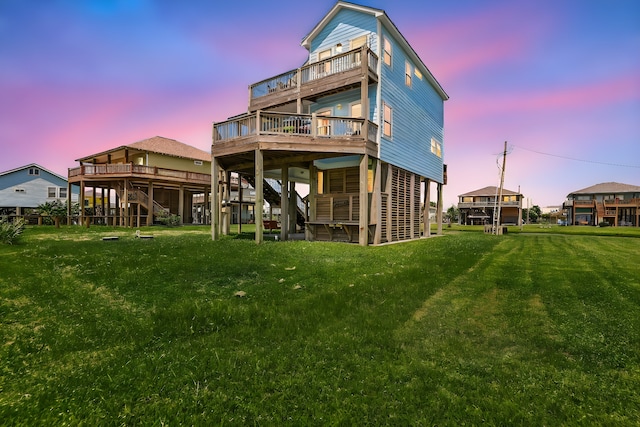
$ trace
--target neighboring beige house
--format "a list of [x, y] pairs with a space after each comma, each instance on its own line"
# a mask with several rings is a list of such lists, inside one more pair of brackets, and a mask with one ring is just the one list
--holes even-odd
[[[458, 204], [460, 223], [464, 225], [476, 225], [491, 224], [495, 210], [498, 206], [497, 199], [498, 199], [499, 189], [494, 186], [490, 186], [460, 195]], [[500, 204], [500, 224], [520, 224], [522, 217], [522, 203], [523, 197], [520, 193], [505, 189], [502, 189], [502, 200]]]
[[571, 193], [567, 197], [564, 207], [567, 211], [568, 222], [572, 225], [597, 225], [605, 222], [612, 226], [640, 226], [640, 186], [611, 182], [597, 184]]
[[[211, 185], [211, 158], [210, 153], [172, 139], [158, 136], [118, 147], [77, 159], [81, 166], [68, 170], [69, 195], [72, 185], [80, 185], [80, 193], [85, 195], [84, 207], [81, 211], [80, 223], [96, 223], [112, 225], [129, 226], [152, 225], [157, 215], [168, 214], [179, 215], [182, 223], [194, 223], [193, 212], [194, 198], [199, 196], [201, 204], [205, 195], [209, 196]], [[201, 221], [209, 223], [207, 214]]]

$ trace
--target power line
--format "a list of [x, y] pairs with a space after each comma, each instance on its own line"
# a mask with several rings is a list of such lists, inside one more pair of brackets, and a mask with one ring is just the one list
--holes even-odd
[[553, 157], [582, 162], [596, 164], [611, 166], [620, 167], [636, 168], [640, 169], [640, 165], [634, 165], [620, 164], [604, 162], [574, 158], [566, 156], [559, 155], [548, 153], [543, 152], [518, 146], [513, 146], [511, 147], [519, 148], [523, 150], [532, 152], [538, 154]]

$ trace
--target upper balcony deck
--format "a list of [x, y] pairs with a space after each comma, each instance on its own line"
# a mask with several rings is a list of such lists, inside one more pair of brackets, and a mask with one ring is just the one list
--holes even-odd
[[299, 99], [314, 100], [320, 96], [360, 86], [364, 78], [369, 82], [377, 82], [378, 78], [377, 74], [378, 58], [367, 46], [363, 47], [316, 62], [262, 81], [249, 86], [249, 111], [253, 112], [262, 109], [294, 102]]

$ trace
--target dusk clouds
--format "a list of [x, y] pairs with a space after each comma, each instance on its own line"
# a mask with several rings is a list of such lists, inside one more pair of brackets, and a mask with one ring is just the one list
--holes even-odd
[[[173, 138], [209, 151], [212, 122], [246, 111], [248, 85], [301, 65], [306, 55], [299, 42], [335, 3], [331, 0], [306, 3], [303, 8], [294, 0], [225, 2], [201, 1], [183, 3], [158, 0], [68, 2], [64, 0], [41, 2], [0, 0], [0, 171], [35, 162], [64, 176], [77, 157], [157, 135]], [[505, 140], [513, 147], [507, 161], [506, 188], [520, 190], [537, 205], [561, 204], [568, 192], [610, 180], [640, 186], [640, 3], [633, 0], [546, 0], [535, 2], [517, 2], [505, 0], [397, 1], [370, 0], [364, 5], [384, 9], [451, 97], [445, 104], [445, 161], [448, 165], [449, 184], [445, 189], [445, 204], [457, 203], [457, 195], [498, 182], [495, 160]]]

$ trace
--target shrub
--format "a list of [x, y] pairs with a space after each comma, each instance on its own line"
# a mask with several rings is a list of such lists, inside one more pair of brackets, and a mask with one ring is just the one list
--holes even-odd
[[171, 226], [176, 226], [180, 225], [181, 217], [178, 215], [172, 214], [168, 212], [162, 212], [164, 213], [158, 215], [157, 217], [159, 222], [163, 225], [173, 227]]
[[610, 223], [606, 221], [603, 221], [599, 223], [599, 227], [609, 227], [610, 225]]
[[25, 226], [25, 220], [22, 218], [16, 218], [13, 222], [9, 222], [5, 220], [0, 221], [0, 241], [4, 244], [13, 244], [19, 238], [23, 231]]

